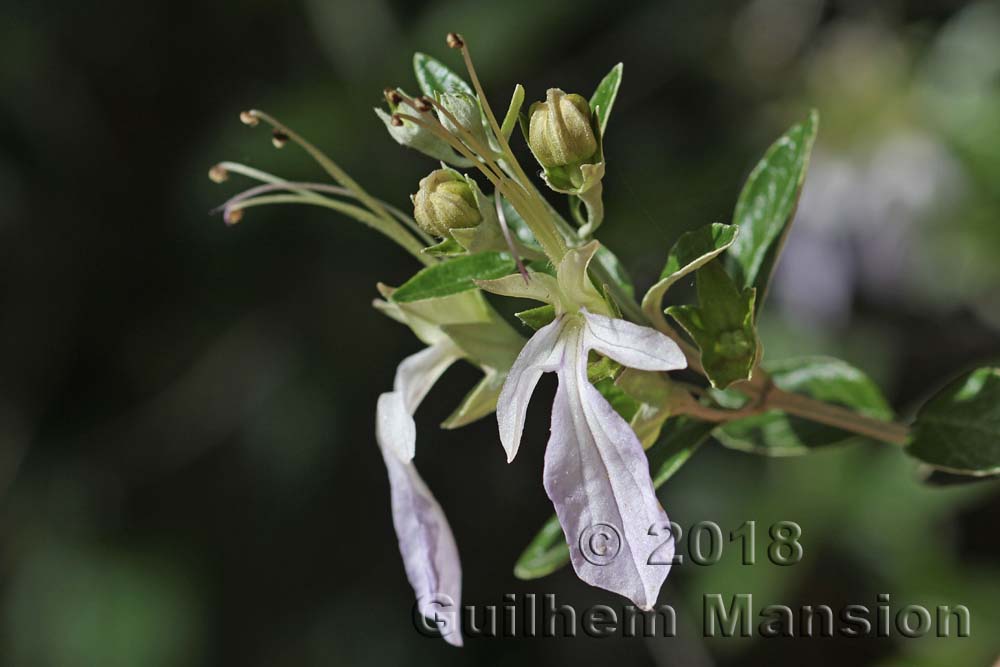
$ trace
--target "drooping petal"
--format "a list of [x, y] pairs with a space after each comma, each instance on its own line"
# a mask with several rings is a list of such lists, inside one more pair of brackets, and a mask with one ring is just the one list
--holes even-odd
[[452, 532], [442, 509], [428, 489], [412, 463], [401, 461], [393, 449], [379, 442], [389, 475], [393, 521], [407, 577], [414, 590], [420, 613], [436, 622], [444, 639], [455, 646], [463, 645], [460, 629], [461, 581], [461, 566], [457, 548]]
[[545, 453], [544, 486], [554, 505], [569, 546], [573, 567], [579, 577], [588, 583], [624, 595], [644, 610], [655, 604], [662, 583], [669, 571], [673, 553], [666, 514], [657, 500], [642, 445], [630, 427], [586, 379], [587, 352], [583, 343], [584, 331], [579, 331], [565, 341], [565, 361], [559, 372], [559, 385], [553, 406], [550, 439]]
[[430, 389], [448, 367], [462, 356], [460, 350], [446, 338], [404, 359], [397, 368], [393, 391], [382, 394], [378, 400], [376, 412], [376, 436], [380, 443], [393, 449], [402, 461], [411, 461], [415, 452], [416, 428], [413, 418], [413, 414]]
[[397, 458], [403, 461], [410, 461], [415, 454], [416, 426], [412, 415], [406, 408], [402, 394], [398, 392], [386, 392], [379, 396], [376, 409], [376, 439], [383, 447], [391, 449]]
[[549, 324], [537, 330], [524, 346], [511, 368], [501, 391], [497, 404], [497, 417], [501, 442], [507, 454], [508, 462], [512, 461], [518, 450], [528, 404], [534, 389], [543, 373], [554, 371], [560, 366], [562, 354], [562, 345], [560, 338], [565, 320], [560, 316]]
[[659, 371], [675, 370], [685, 368], [687, 364], [684, 354], [673, 340], [656, 330], [620, 319], [614, 319], [587, 311], [583, 308], [582, 312], [586, 320], [585, 337], [583, 342], [586, 349], [592, 349], [626, 366], [640, 370]]
[[412, 415], [428, 392], [448, 367], [462, 356], [461, 351], [449, 340], [443, 340], [406, 358], [399, 364], [394, 380], [394, 391], [402, 394], [405, 406]]

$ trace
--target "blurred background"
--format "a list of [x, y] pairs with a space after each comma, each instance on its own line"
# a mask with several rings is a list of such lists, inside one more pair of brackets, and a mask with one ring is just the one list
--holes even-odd
[[[991, 665], [1000, 653], [1000, 485], [929, 486], [902, 453], [875, 443], [770, 461], [710, 444], [660, 492], [672, 519], [687, 527], [705, 519], [735, 530], [744, 520], [799, 522], [805, 557], [795, 567], [743, 566], [731, 544], [718, 565], [676, 567], [659, 598], [679, 611], [679, 636], [672, 639], [470, 640], [462, 652], [416, 634], [410, 620], [412, 601], [390, 520], [386, 474], [373, 437], [374, 406], [400, 359], [420, 347], [408, 331], [370, 308], [377, 280], [398, 285], [418, 267], [410, 257], [359, 225], [316, 208], [257, 208], [231, 229], [207, 212], [243, 186], [234, 178], [220, 186], [206, 179], [207, 167], [225, 158], [243, 161], [292, 179], [321, 180], [320, 170], [295, 147], [274, 151], [265, 130], [241, 126], [237, 112], [250, 106], [268, 110], [321, 146], [373, 193], [403, 207], [432, 162], [393, 143], [372, 111], [387, 84], [414, 90], [410, 55], [420, 49], [460, 67], [442, 39], [452, 29], [467, 36], [493, 105], [503, 107], [518, 81], [538, 100], [551, 85], [587, 95], [615, 62], [625, 61], [624, 83], [608, 133], [603, 239], [627, 263], [640, 290], [652, 283], [679, 232], [729, 218], [743, 179], [773, 139], [814, 105], [822, 111], [821, 129], [798, 218], [762, 321], [767, 358], [826, 352], [871, 373], [903, 415], [955, 373], [1000, 354], [1000, 9], [998, 3], [786, 1], [593, 3], [580, 0], [408, 3], [397, 0], [2, 2], [0, 50], [0, 664], [13, 666], [332, 665], [599, 664], [702, 666], [836, 664], [893, 666]], [[550, 593], [579, 606], [623, 602], [580, 582], [567, 570], [531, 583], [513, 578], [512, 563], [552, 510], [540, 483], [552, 378], [543, 381], [517, 465], [505, 465], [491, 419], [453, 433], [436, 430], [478, 375], [465, 366], [451, 370], [418, 414], [420, 469], [449, 515], [464, 560], [464, 603], [502, 605], [503, 593]], [[753, 592], [756, 604], [876, 604], [876, 594], [890, 593], [894, 604], [965, 604], [972, 612], [972, 636], [966, 639], [700, 639], [702, 594]]]

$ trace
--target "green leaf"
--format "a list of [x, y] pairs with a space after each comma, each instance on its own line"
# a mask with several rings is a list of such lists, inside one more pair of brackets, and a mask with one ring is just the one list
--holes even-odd
[[814, 109], [805, 122], [795, 125], [773, 144], [750, 174], [738, 199], [734, 213], [733, 222], [740, 227], [740, 233], [727, 254], [730, 261], [728, 267], [740, 287], [756, 287], [758, 292], [757, 310], [763, 302], [771, 275], [792, 222], [808, 165], [810, 155], [818, 127], [818, 114]]
[[494, 412], [498, 398], [507, 375], [489, 369], [482, 379], [466, 396], [458, 407], [440, 426], [444, 429], [453, 429], [461, 427], [473, 422]]
[[516, 313], [514, 315], [527, 326], [535, 330], [537, 330], [552, 322], [555, 318], [555, 311], [554, 306], [547, 304], [542, 306], [537, 307]]
[[501, 196], [501, 208], [503, 212], [505, 220], [509, 228], [517, 240], [533, 248], [541, 248], [535, 239], [533, 234], [527, 224], [511, 203], [505, 198]]
[[594, 92], [589, 102], [591, 110], [597, 114], [601, 135], [605, 134], [608, 121], [621, 83], [623, 70], [623, 63], [618, 63], [602, 80]]
[[906, 449], [910, 455], [943, 471], [959, 474], [982, 476], [1000, 473], [1000, 367], [983, 367], [966, 374], [950, 384], [932, 398], [919, 410], [914, 424], [913, 439]]
[[419, 85], [424, 95], [432, 97], [442, 93], [459, 92], [475, 95], [474, 91], [465, 80], [439, 61], [432, 57], [423, 53], [418, 52], [414, 54], [413, 63], [415, 74]]
[[445, 296], [477, 288], [473, 281], [496, 279], [512, 273], [516, 267], [514, 260], [507, 253], [493, 252], [485, 252], [460, 257], [424, 268], [398, 288], [393, 294], [393, 301], [403, 303]]
[[755, 288], [746, 288], [741, 291], [718, 262], [710, 262], [696, 272], [696, 280], [699, 305], [672, 306], [666, 310], [687, 332], [698, 346], [701, 353], [701, 362], [708, 378], [714, 387], [724, 388], [736, 381], [749, 379], [755, 363], [758, 349], [756, 331], [753, 323]]
[[478, 365], [499, 369], [509, 369], [520, 352], [526, 341], [507, 322], [499, 317], [495, 317], [486, 322], [462, 323], [440, 325], [441, 329], [465, 354], [468, 358]]
[[670, 251], [658, 282], [648, 290], [642, 301], [642, 309], [650, 320], [656, 322], [664, 321], [661, 306], [663, 297], [672, 285], [691, 272], [700, 268], [731, 246], [740, 230], [734, 225], [727, 225], [719, 223], [714, 223], [682, 234]]
[[453, 238], [447, 238], [434, 245], [424, 248], [421, 252], [432, 256], [445, 257], [451, 257], [466, 254], [466, 249]]
[[614, 286], [618, 288], [631, 299], [634, 298], [635, 290], [632, 280], [623, 264], [612, 251], [602, 244], [597, 251], [594, 257], [594, 261], [603, 268], [607, 275], [615, 284]]
[[622, 418], [630, 422], [640, 407], [639, 403], [630, 396], [622, 389], [616, 385], [613, 379], [609, 377], [605, 377], [594, 383], [595, 387]]
[[[671, 478], [709, 436], [715, 424], [700, 422], [681, 417], [668, 421], [658, 442], [647, 451], [654, 488], [659, 488]], [[553, 515], [524, 550], [514, 566], [514, 575], [521, 580], [536, 579], [550, 574], [568, 563], [570, 559], [568, 547], [557, 516]]]
[[[780, 389], [851, 409], [859, 414], [876, 419], [892, 420], [893, 413], [879, 387], [862, 372], [844, 361], [828, 357], [811, 356], [761, 364]], [[784, 456], [805, 454], [816, 448], [858, 441], [861, 436], [775, 410], [731, 422], [716, 429], [714, 436], [727, 447], [768, 456]], [[746, 401], [745, 397], [736, 397], [735, 392], [713, 392], [726, 407], [738, 408]]]
[[708, 438], [715, 426], [713, 423], [698, 421], [685, 417], [678, 417], [668, 421], [657, 444], [647, 451], [654, 488], [659, 488], [670, 479]]

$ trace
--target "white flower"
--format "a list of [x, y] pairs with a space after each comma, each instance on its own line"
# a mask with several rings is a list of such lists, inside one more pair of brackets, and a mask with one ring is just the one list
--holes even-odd
[[413, 416], [425, 396], [448, 367], [459, 359], [466, 358], [480, 366], [485, 377], [444, 424], [451, 429], [492, 412], [503, 380], [523, 340], [490, 310], [478, 291], [468, 291], [451, 296], [408, 303], [391, 302], [392, 290], [379, 286], [388, 301], [377, 301], [375, 306], [391, 317], [408, 325], [428, 347], [404, 359], [397, 368], [392, 391], [379, 396], [376, 413], [376, 436], [389, 474], [393, 520], [407, 577], [413, 587], [421, 614], [434, 621], [445, 640], [456, 646], [462, 645], [458, 611], [461, 603], [461, 566], [455, 540], [443, 511], [419, 475], [412, 461], [415, 452], [416, 428]]
[[597, 248], [596, 242], [569, 253], [559, 266], [558, 278], [536, 273], [528, 284], [518, 275], [478, 284], [487, 291], [542, 300], [556, 306], [557, 319], [537, 331], [518, 356], [501, 391], [497, 409], [500, 438], [510, 461], [515, 457], [523, 430], [525, 414], [532, 393], [543, 372], [556, 372], [559, 384], [552, 408], [550, 436], [544, 462], [544, 487], [553, 503], [570, 548], [571, 560], [577, 575], [586, 582], [626, 596], [643, 609], [653, 608], [673, 555], [673, 543], [662, 538], [669, 519], [657, 500], [643, 448], [633, 430], [587, 379], [588, 353], [593, 350], [628, 367], [649, 371], [665, 371], [686, 368], [685, 356], [674, 342], [657, 331], [592, 311], [608, 309], [585, 273], [587, 265]]

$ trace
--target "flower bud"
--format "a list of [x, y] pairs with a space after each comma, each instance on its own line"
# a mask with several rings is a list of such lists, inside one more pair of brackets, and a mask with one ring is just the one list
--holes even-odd
[[480, 223], [482, 219], [471, 188], [461, 175], [448, 169], [441, 169], [433, 172], [420, 181], [419, 189], [413, 199], [414, 205], [414, 217], [421, 229], [434, 236], [445, 237], [449, 229], [474, 227]]
[[440, 95], [439, 103], [448, 113], [439, 112], [439, 117], [442, 124], [448, 131], [464, 141], [464, 138], [456, 125], [448, 115], [449, 113], [464, 130], [468, 131], [481, 145], [489, 147], [483, 123], [483, 117], [480, 105], [476, 97], [464, 92], [453, 92]]
[[591, 122], [591, 112], [587, 100], [578, 94], [565, 94], [561, 89], [548, 89], [546, 101], [533, 103], [529, 110], [530, 121], [528, 143], [536, 159], [544, 168], [572, 167], [594, 161], [598, 148], [597, 140]]

